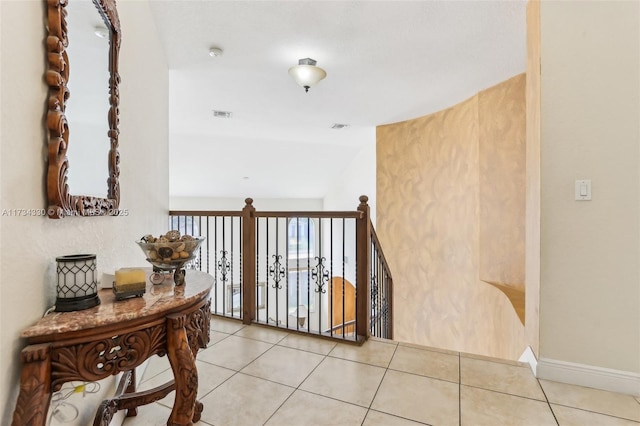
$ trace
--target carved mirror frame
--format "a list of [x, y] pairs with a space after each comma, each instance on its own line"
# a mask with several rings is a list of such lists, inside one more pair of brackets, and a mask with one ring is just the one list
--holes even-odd
[[118, 60], [121, 36], [120, 24], [116, 8], [115, 0], [92, 0], [109, 31], [109, 89], [108, 136], [110, 143], [108, 161], [107, 198], [82, 195], [71, 195], [68, 184], [68, 176], [69, 162], [67, 156], [69, 145], [69, 128], [65, 111], [69, 90], [67, 86], [69, 78], [69, 59], [67, 55], [68, 38], [66, 17], [68, 0], [45, 0], [47, 4], [47, 13], [48, 35], [46, 41], [46, 50], [48, 67], [45, 77], [49, 89], [46, 125], [49, 133], [48, 144], [48, 166], [46, 182], [48, 205], [48, 217], [53, 218], [61, 218], [67, 216], [92, 216], [117, 215], [120, 197], [118, 140], [119, 108], [119, 87]]

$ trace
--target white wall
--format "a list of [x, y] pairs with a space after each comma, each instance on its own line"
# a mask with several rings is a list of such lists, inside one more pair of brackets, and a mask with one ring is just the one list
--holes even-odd
[[[171, 197], [170, 202], [170, 206], [171, 210], [209, 210], [238, 211], [242, 210], [245, 205], [245, 197], [229, 198], [186, 197]], [[257, 210], [262, 211], [321, 211], [323, 205], [321, 199], [317, 199], [311, 198], [307, 199], [301, 198], [296, 199], [288, 198], [254, 198], [253, 205]]]
[[[640, 384], [640, 300], [640, 49], [640, 5], [637, 1], [603, 2], [541, 2], [541, 177], [541, 289], [540, 312], [540, 355], [543, 360], [555, 360], [599, 369], [604, 368], [627, 372]], [[574, 201], [574, 183], [575, 179], [592, 179], [593, 201]]]
[[[120, 61], [121, 86], [120, 127], [121, 209], [127, 209], [130, 215], [117, 217], [69, 218], [54, 220], [43, 217], [21, 217], [0, 215], [1, 253], [0, 274], [3, 278], [0, 287], [0, 361], [1, 369], [0, 388], [1, 424], [9, 424], [17, 396], [20, 369], [19, 352], [25, 345], [19, 337], [21, 330], [37, 321], [47, 307], [55, 301], [55, 256], [83, 252], [96, 253], [99, 270], [103, 271], [133, 264], [145, 264], [144, 255], [133, 242], [145, 233], [160, 233], [166, 231], [166, 214], [168, 207], [168, 73], [166, 63], [146, 1], [120, 1], [118, 7], [123, 33]], [[44, 181], [46, 166], [46, 134], [44, 124], [47, 90], [43, 77], [45, 70], [45, 1], [1, 1], [0, 5], [1, 81], [1, 98], [0, 131], [1, 149], [0, 210], [25, 208], [34, 209], [46, 208]], [[70, 69], [73, 76], [73, 58], [70, 58]], [[73, 150], [73, 137], [69, 145]]]
[[370, 143], [360, 149], [353, 161], [345, 168], [343, 173], [339, 176], [335, 176], [333, 183], [324, 198], [324, 210], [329, 211], [349, 211], [356, 210], [359, 203], [359, 197], [362, 195], [367, 195], [369, 199], [368, 203], [370, 207], [371, 215], [371, 220], [375, 225], [376, 211], [376, 140], [375, 128], [371, 128]]

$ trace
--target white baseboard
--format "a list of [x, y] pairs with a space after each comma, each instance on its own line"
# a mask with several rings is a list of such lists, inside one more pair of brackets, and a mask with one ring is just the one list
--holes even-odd
[[527, 347], [520, 357], [518, 361], [528, 363], [532, 371], [534, 376], [537, 376], [537, 364], [538, 362], [536, 357], [531, 347], [527, 345]]
[[633, 395], [640, 396], [640, 374], [625, 371], [555, 360], [542, 358], [537, 362], [537, 378], [609, 391]]

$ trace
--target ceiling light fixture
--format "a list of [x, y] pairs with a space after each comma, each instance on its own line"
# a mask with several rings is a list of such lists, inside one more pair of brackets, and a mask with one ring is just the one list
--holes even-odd
[[300, 59], [298, 65], [290, 68], [288, 72], [292, 76], [296, 83], [305, 89], [305, 92], [308, 92], [310, 87], [316, 84], [327, 76], [326, 70], [316, 66], [317, 61], [310, 58], [306, 58], [304, 59]]
[[215, 47], [211, 47], [209, 51], [209, 55], [212, 57], [218, 57], [223, 55], [223, 51], [221, 48]]

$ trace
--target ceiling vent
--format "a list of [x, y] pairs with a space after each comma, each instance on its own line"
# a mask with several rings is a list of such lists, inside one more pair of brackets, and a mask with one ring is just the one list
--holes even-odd
[[343, 129], [350, 126], [348, 124], [344, 124], [336, 123], [331, 126], [332, 129]]
[[231, 112], [227, 111], [223, 111], [213, 110], [213, 116], [217, 118], [231, 118], [232, 114]]

